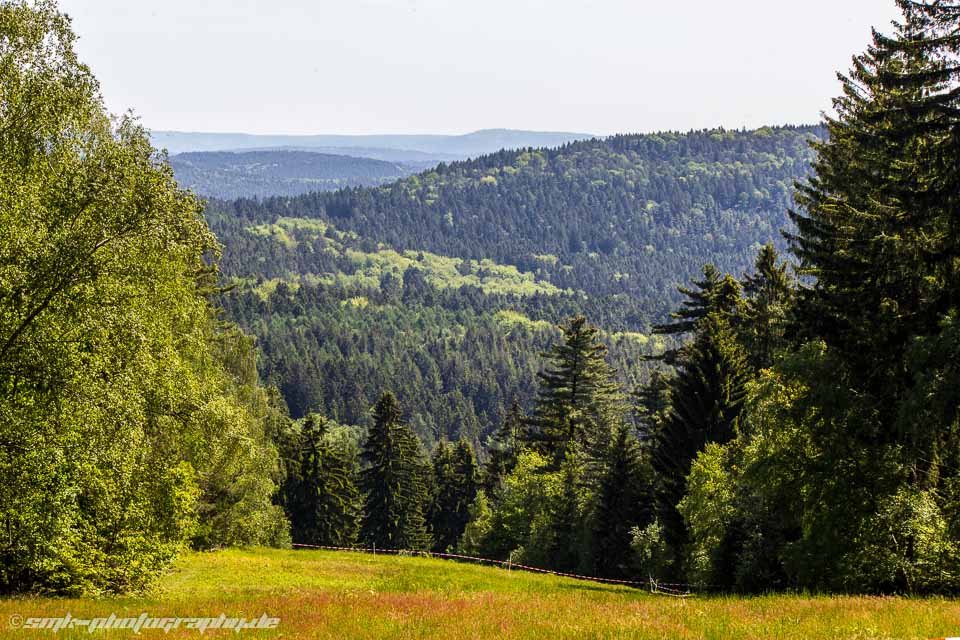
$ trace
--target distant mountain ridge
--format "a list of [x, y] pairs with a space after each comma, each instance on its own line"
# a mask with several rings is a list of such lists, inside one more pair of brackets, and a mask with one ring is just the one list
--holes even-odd
[[[341, 153], [346, 150], [362, 148], [379, 153], [386, 151], [408, 152], [412, 159], [425, 155], [437, 161], [458, 160], [508, 149], [554, 147], [574, 141], [594, 138], [593, 134], [568, 132], [546, 132], [504, 129], [485, 129], [461, 135], [420, 134], [352, 135], [263, 135], [259, 134], [157, 131], [151, 133], [153, 144], [159, 148], [165, 148], [172, 154], [195, 151], [273, 150], [283, 148], [306, 150], [322, 149], [327, 152]], [[399, 162], [408, 158], [389, 158]]]
[[375, 186], [407, 176], [420, 168], [419, 163], [408, 165], [369, 158], [302, 151], [279, 150], [275, 151], [212, 152], [189, 152], [170, 156], [170, 163], [181, 186], [195, 191], [201, 196], [225, 199], [276, 196], [293, 196], [315, 191], [328, 191], [346, 187]]
[[[231, 149], [223, 153], [278, 152], [290, 151], [334, 155], [344, 157], [365, 158], [394, 163], [398, 163], [418, 169], [429, 169], [435, 166], [440, 162], [452, 162], [460, 160], [460, 156], [448, 154], [434, 154], [418, 151], [399, 149], [364, 147], [325, 147], [284, 146], [280, 147], [256, 147], [248, 149]], [[221, 153], [218, 151], [182, 152], [185, 153]]]

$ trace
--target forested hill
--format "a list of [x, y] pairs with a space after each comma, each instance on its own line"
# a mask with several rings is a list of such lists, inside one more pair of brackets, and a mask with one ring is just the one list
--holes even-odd
[[204, 197], [229, 198], [281, 195], [297, 195], [314, 191], [328, 191], [350, 186], [378, 185], [396, 180], [413, 172], [412, 168], [393, 162], [343, 155], [287, 150], [272, 151], [222, 152], [194, 152], [175, 155], [169, 159], [180, 187], [191, 189]]
[[[335, 193], [216, 205], [215, 209], [238, 221], [275, 222], [279, 216], [317, 218], [371, 242], [382, 242], [397, 250], [418, 250], [473, 260], [489, 259], [533, 273], [561, 289], [579, 290], [593, 296], [628, 295], [643, 312], [643, 320], [660, 318], [677, 303], [674, 287], [695, 273], [705, 260], [736, 273], [746, 268], [760, 243], [781, 241], [780, 230], [788, 226], [793, 183], [806, 175], [811, 157], [808, 140], [823, 133], [819, 127], [784, 127], [748, 131], [706, 131], [681, 134], [628, 135], [572, 143], [556, 149], [507, 151], [442, 166], [379, 188], [346, 189]], [[273, 277], [288, 271], [310, 272], [311, 252], [304, 247], [297, 261], [251, 263], [248, 242], [229, 245], [223, 266], [232, 274], [260, 273]]]
[[647, 375], [641, 357], [666, 346], [649, 328], [679, 304], [677, 289], [709, 261], [739, 276], [750, 266], [761, 243], [782, 243], [780, 230], [788, 226], [793, 182], [806, 177], [812, 155], [808, 142], [824, 133], [818, 127], [785, 127], [749, 131], [712, 131], [621, 136], [573, 143], [554, 149], [507, 151], [447, 165], [382, 186], [290, 197], [210, 203], [206, 216], [225, 247], [221, 264], [226, 278], [240, 284], [224, 301], [230, 316], [260, 339], [262, 376], [280, 388], [295, 417], [316, 409], [343, 423], [364, 423], [381, 390], [391, 388], [411, 411], [411, 424], [428, 443], [444, 434], [479, 441], [501, 420], [514, 399], [529, 408], [542, 351], [557, 337], [555, 325], [580, 312], [602, 328], [621, 382], [629, 389]]

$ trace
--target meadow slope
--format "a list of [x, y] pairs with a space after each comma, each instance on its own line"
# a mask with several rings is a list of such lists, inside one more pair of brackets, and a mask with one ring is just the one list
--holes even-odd
[[[12, 629], [13, 616], [71, 616], [85, 618], [110, 615], [136, 616], [144, 612], [152, 616], [226, 616], [259, 617], [262, 613], [282, 619], [275, 631], [243, 631], [243, 637], [332, 638], [761, 638], [765, 640], [796, 638], [931, 638], [960, 633], [960, 600], [853, 597], [808, 597], [792, 596], [671, 598], [626, 588], [431, 559], [330, 552], [250, 549], [188, 554], [180, 559], [149, 596], [97, 599], [59, 599], [35, 597], [0, 600], [0, 637], [117, 638], [138, 637], [129, 631], [98, 632], [92, 636], [84, 630], [58, 632]], [[141, 631], [140, 637], [238, 637], [233, 631], [208, 631], [202, 636], [195, 630]]]

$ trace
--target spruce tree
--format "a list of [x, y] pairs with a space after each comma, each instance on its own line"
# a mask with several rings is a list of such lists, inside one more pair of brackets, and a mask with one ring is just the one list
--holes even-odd
[[291, 522], [291, 535], [295, 542], [320, 545], [341, 546], [351, 546], [356, 542], [359, 522], [360, 496], [355, 480], [356, 462], [342, 445], [331, 442], [328, 436], [328, 422], [324, 417], [313, 414], [304, 419], [299, 440], [299, 455], [295, 473], [287, 479], [286, 493], [289, 497], [287, 504]]
[[693, 287], [678, 287], [678, 291], [687, 298], [681, 304], [679, 309], [669, 315], [674, 321], [670, 323], [654, 325], [654, 334], [671, 335], [689, 333], [695, 329], [697, 322], [707, 315], [714, 306], [713, 301], [723, 277], [713, 264], [708, 263], [702, 267], [703, 278], [693, 281]]
[[[679, 309], [671, 314], [673, 322], [653, 325], [653, 334], [681, 337], [695, 331], [699, 323], [711, 312], [728, 317], [736, 316], [741, 303], [741, 286], [730, 274], [722, 275], [711, 263], [703, 267], [703, 279], [693, 281], [693, 287], [678, 287], [678, 291], [687, 297]], [[666, 350], [662, 355], [650, 357], [651, 360], [658, 360], [670, 365], [675, 365], [683, 358], [683, 347]]]
[[434, 540], [434, 551], [446, 551], [454, 547], [462, 535], [469, 519], [469, 509], [475, 498], [478, 489], [476, 460], [471, 445], [466, 441], [461, 439], [456, 445], [443, 441], [435, 447], [432, 458], [434, 494], [429, 513], [429, 521]]
[[457, 481], [455, 477], [453, 454], [453, 446], [448, 441], [444, 440], [436, 444], [431, 455], [431, 462], [433, 477], [432, 487], [433, 494], [427, 514], [427, 520], [432, 534], [435, 551], [445, 551], [449, 545], [451, 538], [456, 540], [456, 489]]
[[420, 442], [401, 418], [401, 409], [392, 393], [386, 391], [374, 407], [372, 425], [361, 456], [367, 466], [362, 472], [362, 486], [365, 491], [364, 514], [361, 537], [365, 544], [387, 549], [428, 549], [431, 544], [424, 516], [428, 498], [427, 487], [429, 469], [423, 459]]
[[786, 347], [788, 321], [795, 290], [793, 280], [787, 263], [779, 261], [777, 252], [772, 244], [766, 244], [759, 252], [755, 262], [753, 273], [745, 275], [743, 279], [743, 289], [745, 296], [741, 314], [740, 330], [750, 363], [755, 370], [767, 368], [773, 364], [775, 354]]
[[651, 373], [648, 383], [637, 388], [634, 393], [636, 420], [638, 424], [640, 438], [645, 447], [652, 443], [655, 436], [661, 429], [671, 406], [670, 397], [674, 376], [662, 370], [656, 370]]
[[619, 425], [608, 451], [594, 509], [590, 543], [592, 555], [593, 570], [606, 577], [626, 577], [631, 563], [631, 529], [635, 527], [643, 528], [651, 522], [653, 516], [650, 476], [646, 469], [638, 442], [625, 425]]
[[741, 323], [744, 305], [739, 282], [728, 274], [722, 276], [711, 264], [703, 268], [703, 278], [680, 290], [688, 299], [673, 316], [675, 322], [655, 326], [655, 332], [679, 337], [692, 332], [694, 336], [690, 343], [666, 353], [660, 359], [677, 369], [672, 377], [657, 371], [646, 388], [637, 392], [637, 411], [643, 434], [650, 441], [652, 466], [656, 474], [655, 483], [656, 513], [676, 562], [672, 568], [679, 575], [686, 534], [683, 519], [676, 507], [684, 495], [686, 478], [693, 460], [708, 442], [726, 442], [733, 437], [743, 402], [748, 374], [748, 364], [736, 331]]
[[479, 487], [479, 470], [473, 446], [466, 439], [462, 438], [457, 443], [454, 450], [454, 468], [459, 482], [458, 489], [458, 509], [462, 509], [464, 525], [466, 521], [466, 511], [475, 498]]
[[698, 323], [695, 339], [684, 352], [684, 358], [671, 385], [670, 397], [671, 405], [654, 437], [652, 456], [653, 467], [657, 473], [657, 513], [664, 530], [664, 538], [673, 551], [676, 562], [673, 570], [680, 572], [680, 560], [686, 539], [686, 530], [682, 517], [676, 508], [685, 493], [687, 476], [694, 458], [709, 442], [724, 444], [734, 437], [746, 394], [746, 384], [749, 379], [746, 358], [727, 317], [720, 313], [710, 313]]
[[548, 367], [538, 374], [540, 386], [533, 416], [527, 422], [529, 429], [527, 438], [536, 449], [553, 460], [554, 468], [558, 468], [568, 453], [575, 449], [581, 449], [593, 457], [608, 445], [614, 427], [623, 416], [623, 401], [615, 376], [615, 372], [606, 362], [607, 347], [599, 340], [599, 329], [588, 324], [584, 317], [578, 315], [562, 326], [563, 340], [544, 355], [549, 361]]
[[[909, 532], [911, 513], [924, 503], [924, 527], [945, 519], [958, 521], [950, 496], [959, 472], [943, 460], [956, 459], [956, 418], [960, 405], [952, 391], [947, 402], [933, 389], [950, 380], [960, 353], [952, 339], [942, 340], [960, 303], [960, 2], [897, 0], [904, 17], [890, 37], [876, 32], [867, 51], [854, 59], [850, 75], [841, 76], [843, 94], [834, 101], [836, 116], [827, 120], [829, 139], [815, 146], [814, 176], [798, 189], [792, 247], [811, 283], [799, 292], [796, 323], [806, 338], [826, 346], [817, 362], [825, 367], [784, 372], [799, 378], [808, 398], [817, 400], [802, 418], [819, 450], [803, 467], [804, 480], [822, 497], [803, 507], [803, 539], [792, 546], [804, 555], [805, 582], [903, 591], [913, 589], [910, 576], [929, 572], [922, 559], [942, 542]], [[935, 584], [950, 584], [940, 569], [927, 574]], [[925, 349], [939, 342], [937, 358], [928, 361]], [[937, 405], [948, 410], [934, 419], [928, 409]], [[935, 363], [940, 356], [954, 364], [943, 370]]]
[[512, 471], [516, 464], [519, 446], [524, 433], [525, 423], [525, 417], [518, 402], [514, 400], [504, 420], [492, 437], [488, 452], [488, 459], [484, 466], [483, 475], [483, 486], [488, 496], [494, 497], [504, 477]]
[[[913, 337], [936, 335], [942, 316], [960, 305], [960, 158], [960, 33], [956, 30], [960, 8], [956, 2], [917, 2], [897, 0], [904, 16], [893, 37], [874, 32], [872, 46], [854, 59], [851, 74], [841, 77], [843, 94], [833, 102], [837, 115], [827, 120], [829, 139], [816, 145], [815, 176], [799, 187], [796, 199], [801, 211], [791, 213], [799, 231], [789, 237], [805, 273], [816, 281], [802, 292], [799, 308], [802, 326], [813, 338], [822, 339], [850, 365], [852, 387], [867, 395], [882, 416], [891, 416], [904, 391], [903, 357]], [[895, 438], [887, 419], [876, 435], [886, 443]]]
[[581, 484], [580, 475], [581, 463], [571, 454], [563, 461], [560, 471], [562, 481], [560, 494], [555, 497], [550, 512], [550, 542], [547, 548], [547, 556], [550, 567], [558, 571], [571, 572], [579, 569], [582, 562], [581, 553], [583, 549], [583, 520], [581, 506]]

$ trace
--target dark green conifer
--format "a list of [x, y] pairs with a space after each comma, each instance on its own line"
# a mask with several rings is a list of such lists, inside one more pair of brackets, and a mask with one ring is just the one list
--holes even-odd
[[373, 411], [374, 421], [363, 449], [362, 457], [367, 466], [362, 472], [362, 484], [366, 494], [361, 540], [366, 544], [388, 549], [428, 549], [431, 545], [424, 514], [428, 499], [427, 488], [429, 469], [424, 460], [420, 443], [409, 427], [402, 422], [400, 408], [392, 393], [384, 392]]
[[287, 480], [286, 492], [289, 496], [287, 506], [291, 521], [291, 535], [295, 542], [320, 545], [351, 546], [356, 542], [359, 522], [360, 495], [356, 485], [356, 461], [342, 444], [331, 442], [328, 437], [328, 421], [322, 416], [312, 414], [303, 420], [299, 441], [299, 457], [295, 472]]
[[528, 438], [532, 445], [553, 460], [556, 469], [571, 450], [581, 448], [594, 457], [609, 444], [613, 427], [622, 419], [623, 401], [613, 370], [606, 362], [607, 347], [599, 340], [599, 329], [588, 324], [584, 317], [578, 315], [562, 326], [563, 340], [543, 356], [549, 359], [549, 366], [539, 374], [540, 386], [533, 416], [526, 422], [530, 429]]
[[550, 543], [547, 549], [548, 561], [552, 569], [568, 572], [578, 570], [582, 562], [584, 520], [581, 511], [581, 483], [579, 478], [581, 465], [573, 456], [569, 456], [563, 463], [560, 471], [562, 482], [560, 494], [555, 498], [550, 514]]
[[462, 535], [469, 519], [469, 509], [475, 498], [478, 487], [476, 462], [472, 447], [466, 440], [460, 440], [455, 446], [445, 440], [437, 444], [432, 456], [434, 494], [429, 513], [429, 521], [434, 540], [434, 551], [446, 551], [454, 547]]
[[525, 417], [519, 403], [514, 400], [504, 420], [492, 437], [488, 451], [488, 459], [484, 466], [483, 477], [483, 485], [488, 497], [495, 496], [503, 478], [511, 472], [516, 464], [518, 449], [524, 433], [525, 425]]
[[709, 442], [726, 443], [735, 436], [746, 392], [746, 384], [749, 379], [746, 358], [728, 319], [721, 313], [710, 313], [698, 323], [695, 339], [684, 352], [684, 358], [671, 385], [671, 406], [654, 437], [652, 462], [657, 474], [657, 513], [664, 530], [665, 539], [678, 561], [673, 570], [680, 572], [679, 564], [686, 538], [685, 523], [676, 508], [686, 491], [686, 481], [693, 459]]
[[788, 317], [795, 292], [794, 283], [787, 263], [779, 261], [776, 249], [772, 244], [767, 244], [760, 250], [756, 259], [753, 273], [744, 276], [743, 287], [745, 298], [741, 313], [740, 330], [750, 363], [755, 370], [771, 367], [775, 354], [786, 347]]
[[591, 541], [593, 570], [605, 577], [625, 577], [629, 571], [631, 555], [631, 529], [636, 526], [643, 527], [650, 523], [653, 515], [650, 476], [644, 464], [638, 442], [625, 425], [620, 425], [608, 450], [594, 508]]
[[[816, 175], [800, 187], [796, 198], [802, 210], [791, 214], [799, 230], [790, 238], [805, 273], [815, 278], [815, 284], [802, 292], [799, 308], [802, 324], [810, 334], [840, 352], [854, 374], [851, 384], [869, 397], [884, 416], [891, 416], [907, 385], [903, 373], [903, 355], [913, 337], [935, 335], [946, 312], [960, 305], [960, 141], [960, 64], [956, 61], [960, 40], [957, 24], [960, 7], [956, 2], [916, 2], [897, 0], [905, 16], [892, 37], [875, 32], [868, 50], [855, 58], [849, 76], [841, 76], [843, 95], [833, 101], [837, 115], [827, 120], [829, 140], [814, 145], [818, 155], [813, 167]], [[885, 442], [895, 437], [887, 420], [879, 435]]]
[[[741, 287], [737, 280], [728, 274], [722, 275], [711, 263], [703, 266], [703, 279], [693, 281], [694, 287], [678, 287], [678, 291], [688, 298], [681, 303], [680, 309], [670, 314], [674, 322], [654, 325], [653, 334], [676, 336], [680, 337], [696, 330], [698, 323], [711, 313], [732, 317], [736, 315], [741, 303]], [[683, 347], [666, 350], [662, 355], [649, 358], [653, 360], [658, 360], [674, 366], [683, 358]]]
[[671, 405], [670, 397], [674, 375], [661, 370], [656, 370], [651, 373], [649, 382], [634, 391], [636, 420], [638, 424], [641, 442], [646, 446], [652, 443], [655, 436], [660, 430], [668, 414]]
[[697, 322], [703, 318], [714, 307], [713, 300], [722, 279], [721, 275], [714, 265], [708, 263], [703, 266], [702, 271], [703, 275], [702, 279], [693, 281], [693, 287], [678, 287], [678, 291], [688, 298], [681, 303], [680, 308], [669, 315], [675, 322], [655, 325], [653, 330], [654, 334], [672, 335], [689, 333], [693, 331]]
[[459, 482], [459, 502], [462, 506], [464, 517], [466, 517], [466, 509], [474, 500], [479, 487], [479, 470], [473, 446], [465, 439], [461, 437], [454, 449], [454, 459], [455, 469]]
[[[809, 396], [819, 401], [806, 415], [819, 452], [802, 471], [822, 497], [813, 504], [804, 504], [802, 541], [791, 546], [805, 554], [803, 569], [806, 583], [856, 584], [887, 591], [911, 591], [927, 570], [920, 559], [940, 542], [917, 543], [917, 535], [905, 532], [910, 517], [896, 511], [905, 495], [927, 500], [923, 526], [940, 519], [958, 521], [950, 496], [959, 471], [943, 461], [957, 458], [956, 418], [960, 404], [953, 393], [945, 406], [935, 389], [951, 378], [960, 353], [951, 339], [943, 340], [960, 302], [960, 2], [941, 0], [925, 2], [896, 1], [904, 15], [891, 37], [875, 32], [868, 50], [854, 59], [851, 73], [841, 77], [843, 94], [834, 101], [836, 116], [827, 120], [829, 140], [815, 145], [814, 177], [798, 188], [799, 211], [791, 213], [798, 230], [789, 239], [811, 284], [800, 290], [796, 318], [805, 338], [824, 343], [829, 376], [813, 368], [798, 371]], [[926, 576], [941, 589], [951, 583], [939, 569]], [[932, 343], [947, 351], [929, 360], [921, 353]], [[947, 417], [932, 418], [931, 408], [949, 406]], [[897, 559], [875, 571], [876, 558]], [[938, 368], [939, 356], [953, 363], [947, 370]]]
[[432, 484], [433, 494], [427, 514], [427, 520], [433, 539], [434, 551], [445, 551], [456, 528], [455, 520], [456, 512], [456, 483], [453, 458], [453, 446], [448, 441], [444, 440], [436, 444], [431, 455], [431, 462], [433, 478]]

